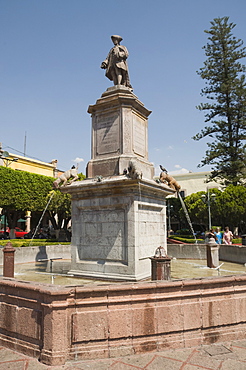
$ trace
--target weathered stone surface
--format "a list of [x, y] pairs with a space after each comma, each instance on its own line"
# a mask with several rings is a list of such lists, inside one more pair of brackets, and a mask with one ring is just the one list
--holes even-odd
[[123, 176], [113, 176], [109, 178], [104, 178], [99, 182], [89, 179], [72, 184], [64, 190], [72, 195], [72, 244], [71, 248], [72, 254], [71, 273], [88, 277], [107, 278], [119, 280], [137, 281], [151, 276], [151, 263], [149, 259], [154, 253], [157, 247], [161, 246], [166, 250], [166, 235], [165, 196], [174, 191], [167, 187], [152, 180], [140, 179], [133, 180]]
[[40, 358], [41, 362], [51, 365], [62, 365], [68, 359], [83, 359], [102, 358], [119, 355], [126, 355], [173, 348], [179, 348], [244, 339], [245, 335], [246, 325], [243, 311], [237, 312], [236, 307], [240, 307], [242, 300], [246, 293], [246, 275], [235, 277], [215, 278], [169, 282], [159, 282], [84, 286], [73, 287], [45, 286], [21, 282], [14, 279], [0, 278], [0, 345], [17, 350], [27, 355]]
[[126, 338], [132, 337], [133, 318], [132, 313], [131, 306], [128, 302], [128, 304], [114, 305], [110, 305], [109, 313], [109, 338], [111, 339]]
[[93, 311], [89, 310], [84, 312], [77, 313], [72, 316], [72, 325], [73, 331], [72, 340], [74, 343], [84, 341], [99, 340], [108, 339], [108, 323], [107, 310], [101, 310]]
[[148, 161], [148, 117], [150, 113], [131, 91], [123, 86], [119, 85], [108, 89], [94, 105], [89, 106], [88, 112], [92, 114], [92, 146], [91, 159], [88, 163], [87, 168], [87, 178], [93, 178], [99, 175], [105, 176], [122, 175], [124, 170], [128, 168], [129, 163], [132, 158], [138, 162], [145, 178], [152, 179], [154, 175], [154, 169], [153, 164]]

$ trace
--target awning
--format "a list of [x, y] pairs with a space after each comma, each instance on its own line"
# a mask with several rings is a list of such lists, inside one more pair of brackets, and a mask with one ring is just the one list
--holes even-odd
[[[5, 217], [7, 216], [4, 215], [0, 215], [0, 224], [4, 225], [5, 221]], [[7, 218], [6, 220], [6, 225], [8, 225]]]

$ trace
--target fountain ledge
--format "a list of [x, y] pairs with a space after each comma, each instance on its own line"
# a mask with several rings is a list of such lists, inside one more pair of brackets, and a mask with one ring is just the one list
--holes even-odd
[[108, 189], [108, 187], [116, 188], [120, 186], [123, 186], [127, 188], [132, 187], [137, 185], [143, 187], [143, 186], [147, 189], [152, 189], [155, 191], [163, 191], [163, 194], [166, 193], [166, 195], [175, 194], [176, 191], [172, 189], [167, 185], [162, 183], [157, 183], [156, 181], [145, 178], [139, 179], [132, 179], [128, 177], [130, 176], [124, 175], [119, 175], [117, 176], [112, 176], [104, 177], [98, 176], [94, 178], [88, 178], [82, 181], [78, 181], [74, 182], [70, 185], [65, 186], [60, 188], [61, 191], [65, 193], [69, 193], [73, 196], [77, 194], [80, 190], [84, 192], [90, 191], [94, 188], [98, 188], [103, 190]]
[[226, 341], [244, 339], [246, 331], [246, 275], [187, 280], [181, 280], [170, 282], [131, 283], [108, 285], [67, 286], [63, 287], [30, 283], [8, 278], [0, 278], [0, 345], [19, 351], [27, 355], [39, 358], [41, 362], [50, 365], [61, 365], [70, 360], [105, 358], [131, 355], [135, 353], [144, 353], [150, 351], [161, 351], [168, 348], [184, 348]]

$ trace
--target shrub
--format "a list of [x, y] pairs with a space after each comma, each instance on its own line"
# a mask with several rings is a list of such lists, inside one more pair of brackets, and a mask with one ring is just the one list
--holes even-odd
[[232, 244], [242, 244], [242, 238], [237, 238], [232, 240]]
[[[195, 244], [196, 242], [196, 241], [193, 237], [189, 236], [188, 237], [186, 236], [171, 236], [170, 239], [172, 239], [183, 242], [184, 243]], [[200, 244], [204, 243], [204, 240], [202, 239], [197, 239], [197, 242]]]
[[[31, 239], [27, 239], [23, 240], [24, 239], [13, 239], [11, 240], [1, 240], [0, 242], [0, 246], [4, 247], [7, 243], [8, 242], [10, 241], [12, 245], [14, 248], [23, 247], [35, 246], [39, 246], [58, 245], [60, 244], [65, 245], [70, 245], [70, 242], [59, 242], [55, 239], [33, 239], [32, 242], [31, 241]], [[31, 242], [31, 246], [30, 243], [30, 241]]]

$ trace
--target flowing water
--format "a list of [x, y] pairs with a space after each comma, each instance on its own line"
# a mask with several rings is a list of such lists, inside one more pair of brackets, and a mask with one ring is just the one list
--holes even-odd
[[[53, 273], [50, 273], [50, 262], [38, 262], [15, 264], [15, 278], [19, 280], [36, 282], [44, 284], [67, 285], [73, 286], [77, 285], [94, 284], [114, 284], [120, 282], [112, 281], [107, 281], [92, 279], [69, 275], [67, 273], [70, 269], [71, 260], [58, 260], [53, 262]], [[214, 277], [219, 275], [224, 276], [238, 275], [246, 273], [246, 266], [239, 264], [226, 262], [222, 263], [219, 270], [208, 268], [206, 265], [206, 260], [180, 259], [173, 258], [171, 262], [171, 280]], [[2, 267], [0, 267], [0, 275], [2, 272]]]
[[29, 246], [31, 246], [31, 244], [34, 238], [35, 237], [40, 225], [42, 220], [49, 205], [55, 193], [54, 189], [51, 193], [49, 200], [48, 200], [45, 208], [41, 216], [37, 226], [36, 227], [36, 228], [31, 240], [30, 241]]
[[242, 274], [246, 274], [246, 268], [244, 265], [228, 262], [224, 262], [220, 261], [220, 268], [215, 269], [207, 267], [207, 261], [205, 260], [178, 259], [173, 259], [171, 263], [171, 276], [172, 280], [179, 279], [203, 278], [210, 277], [215, 277], [220, 275], [223, 276], [228, 276]]
[[[38, 282], [43, 284], [70, 285], [101, 284], [113, 284], [119, 282], [113, 281], [102, 281], [95, 279], [90, 279], [66, 274], [70, 271], [71, 260], [57, 259], [59, 260], [25, 263], [15, 264], [15, 278], [19, 280]], [[186, 259], [178, 259], [174, 258], [171, 263], [171, 280], [182, 279], [203, 278], [216, 276], [220, 275], [225, 276], [227, 275], [246, 274], [246, 266], [239, 264], [225, 262], [221, 264], [219, 269], [211, 269], [206, 266], [207, 262], [201, 258], [201, 253], [198, 245], [196, 246], [199, 250], [200, 260]], [[188, 222], [197, 245], [197, 240], [194, 232], [190, 218], [184, 203], [182, 197], [178, 194]], [[54, 192], [52, 192], [35, 231], [35, 235], [46, 211], [53, 197]], [[139, 185], [139, 198], [140, 204], [142, 200], [140, 182]], [[2, 272], [2, 268], [0, 265], [0, 275]]]
[[196, 245], [198, 242], [196, 238], [196, 236], [191, 222], [187, 209], [183, 200], [179, 192], [178, 195], [183, 209], [187, 220], [190, 227], [190, 228], [195, 240]]

